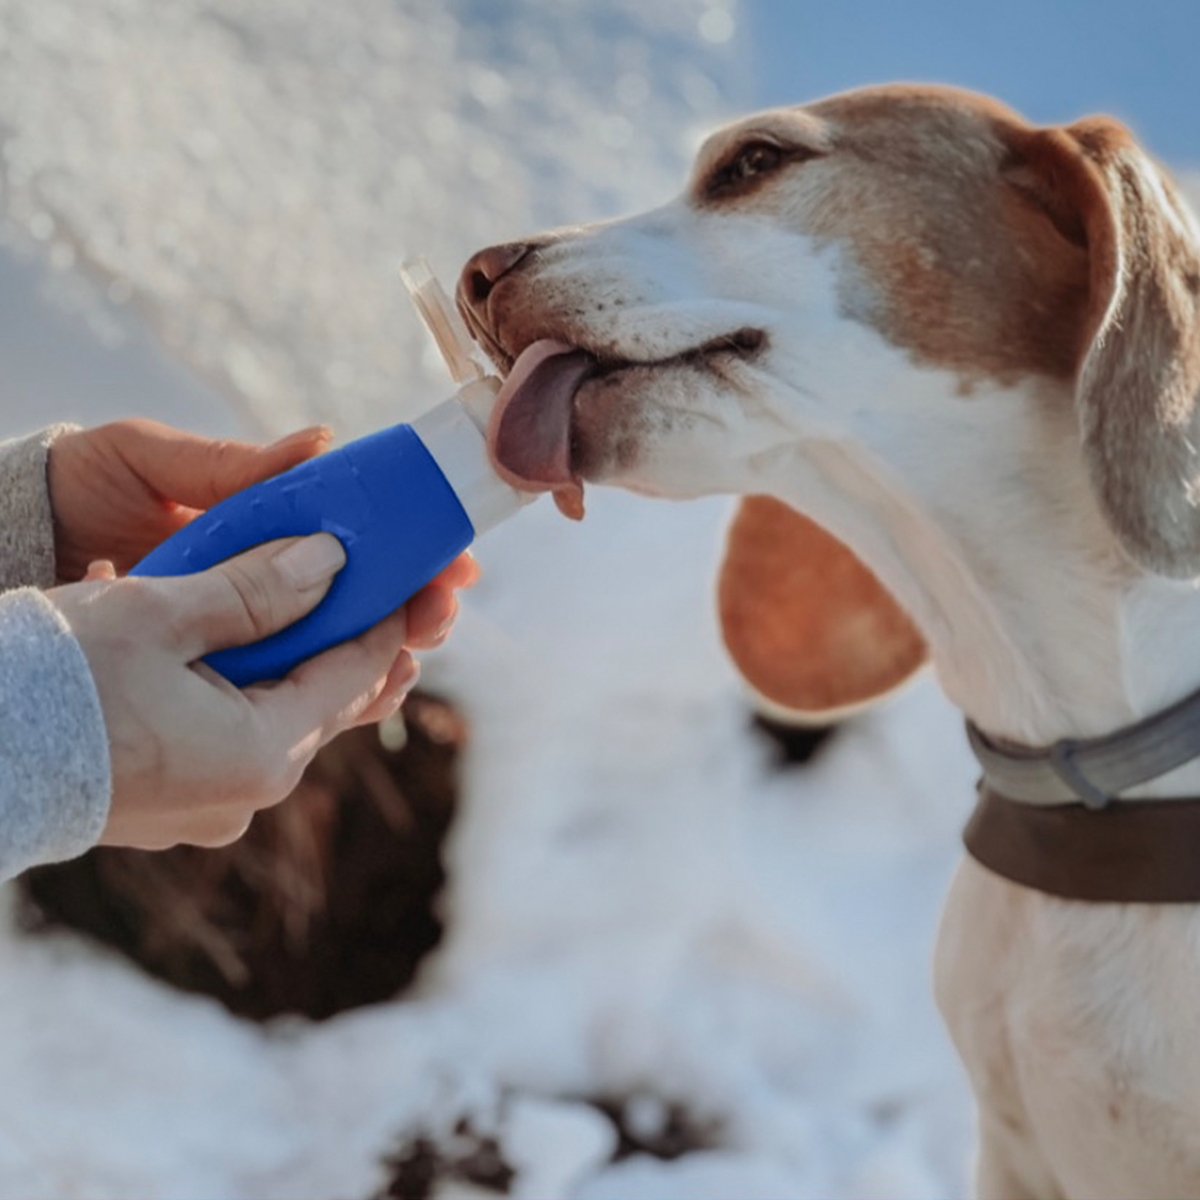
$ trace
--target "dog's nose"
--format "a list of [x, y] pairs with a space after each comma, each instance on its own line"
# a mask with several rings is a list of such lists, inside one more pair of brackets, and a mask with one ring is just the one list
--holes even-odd
[[471, 304], [479, 304], [485, 301], [500, 278], [511, 270], [529, 254], [533, 247], [529, 243], [513, 242], [485, 248], [472, 256], [463, 269], [460, 281], [460, 294]]

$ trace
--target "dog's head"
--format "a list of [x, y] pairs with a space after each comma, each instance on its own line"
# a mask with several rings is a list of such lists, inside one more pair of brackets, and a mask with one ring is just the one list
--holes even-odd
[[[1037, 128], [993, 101], [953, 89], [900, 86], [867, 89], [749, 118], [715, 134], [701, 149], [687, 191], [665, 207], [622, 221], [562, 231], [481, 251], [466, 266], [459, 286], [459, 305], [487, 351], [511, 375], [492, 430], [495, 460], [517, 486], [553, 490], [566, 511], [580, 512], [583, 480], [611, 483], [654, 494], [758, 493], [777, 471], [820, 460], [820, 446], [855, 443], [873, 450], [905, 425], [919, 425], [933, 448], [988, 433], [977, 392], [1025, 386], [1050, 404], [1069, 391], [1075, 397], [1071, 454], [1116, 542], [1139, 567], [1177, 578], [1200, 574], [1200, 440], [1195, 401], [1200, 382], [1200, 255], [1193, 221], [1168, 181], [1117, 122], [1097, 117], [1067, 127]], [[833, 562], [849, 554], [806, 518], [755, 497], [733, 525], [722, 587], [727, 640], [753, 685], [788, 708], [822, 708], [864, 698], [913, 670], [922, 657], [921, 638], [860, 564], [846, 567], [844, 592], [801, 580], [803, 596], [746, 597], [780, 570], [760, 569], [753, 590], [738, 583], [766, 558]], [[887, 665], [834, 695], [777, 668], [785, 656], [761, 631], [783, 625], [859, 635], [865, 658]], [[955, 380], [948, 402], [930, 405], [920, 385], [934, 375]], [[780, 622], [780, 603], [799, 601], [809, 621]], [[821, 660], [808, 641], [800, 660]]]

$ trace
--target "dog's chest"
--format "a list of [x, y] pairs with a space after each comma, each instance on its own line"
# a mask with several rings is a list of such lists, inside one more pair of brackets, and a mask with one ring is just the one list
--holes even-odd
[[938, 942], [936, 972], [938, 1002], [983, 1107], [1025, 1153], [1031, 1176], [1049, 1171], [1056, 1189], [1066, 1196], [1200, 1194], [1200, 911], [1191, 905], [1103, 905], [1061, 901], [1012, 885], [968, 860], [962, 866], [949, 895]]

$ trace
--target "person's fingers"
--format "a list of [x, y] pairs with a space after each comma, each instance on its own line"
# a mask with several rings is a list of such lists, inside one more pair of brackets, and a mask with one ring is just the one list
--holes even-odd
[[454, 592], [447, 588], [430, 584], [412, 597], [405, 606], [408, 613], [408, 645], [417, 649], [432, 649], [441, 645], [448, 635], [458, 614], [459, 602]]
[[400, 706], [416, 685], [420, 676], [420, 665], [407, 650], [402, 650], [390, 670], [378, 697], [356, 717], [353, 723], [357, 725], [374, 724], [392, 715]]
[[404, 645], [406, 633], [406, 613], [402, 607], [359, 637], [336, 646], [300, 665], [270, 688], [256, 685], [244, 689], [243, 695], [254, 705], [262, 722], [288, 749], [293, 765], [301, 769], [322, 745], [344, 729], [350, 727], [381, 696]]
[[472, 587], [479, 579], [481, 571], [477, 561], [469, 551], [464, 551], [435, 577], [431, 580], [429, 584], [454, 589]]
[[478, 580], [480, 572], [477, 562], [468, 552], [464, 552], [406, 603], [409, 615], [409, 645], [418, 649], [432, 649], [441, 645], [448, 635], [458, 615], [459, 603], [454, 593], [457, 589], [471, 587]]
[[334, 575], [345, 564], [345, 552], [339, 541], [328, 532], [267, 543], [196, 574], [156, 580], [155, 584], [168, 591], [173, 610], [172, 627], [177, 647], [189, 661], [216, 650], [255, 642], [289, 625], [311, 610], [323, 597]]
[[119, 447], [120, 454], [134, 472], [161, 496], [192, 510], [203, 510], [252, 484], [274, 476], [310, 458], [327, 448], [333, 433], [326, 425], [305, 428], [264, 447], [233, 439], [210, 439], [151, 421], [140, 421], [124, 426]]
[[209, 820], [187, 830], [186, 843], [212, 849], [220, 848], [231, 844], [241, 839], [247, 832], [258, 809], [249, 812], [241, 811]]
[[81, 582], [102, 581], [111, 581], [117, 578], [115, 567], [111, 560], [101, 559], [90, 563]]
[[165, 813], [152, 823], [142, 822], [128, 830], [119, 825], [107, 827], [98, 844], [150, 851], [163, 851], [182, 844], [212, 848], [217, 848], [231, 844], [244, 836], [258, 810], [242, 806], [202, 813], [191, 811], [173, 814]]

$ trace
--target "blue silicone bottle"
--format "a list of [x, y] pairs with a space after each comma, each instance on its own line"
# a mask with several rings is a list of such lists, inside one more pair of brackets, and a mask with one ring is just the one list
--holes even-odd
[[212, 653], [204, 660], [237, 686], [281, 677], [306, 658], [365, 631], [409, 598], [460, 554], [477, 536], [520, 508], [527, 498], [502, 482], [492, 471], [486, 455], [485, 427], [471, 412], [491, 403], [495, 382], [484, 378], [471, 384], [412, 424], [399, 424], [357, 440], [238, 493], [205, 512], [149, 554], [129, 573], [146, 576], [191, 574], [270, 539], [327, 531], [340, 539], [348, 559], [319, 605], [298, 622], [258, 642]]
[[213, 652], [203, 660], [237, 686], [281, 677], [306, 658], [363, 632], [398, 607], [460, 554], [475, 538], [522, 507], [531, 497], [508, 486], [494, 473], [487, 452], [486, 429], [500, 381], [482, 373], [469, 356], [469, 344], [436, 280], [423, 264], [409, 265], [404, 276], [456, 379], [467, 380], [457, 393], [411, 424], [399, 424], [354, 441], [221, 501], [152, 551], [129, 574], [147, 576], [192, 574], [268, 540], [325, 531], [339, 538], [348, 559], [318, 606], [294, 624], [256, 643]]

